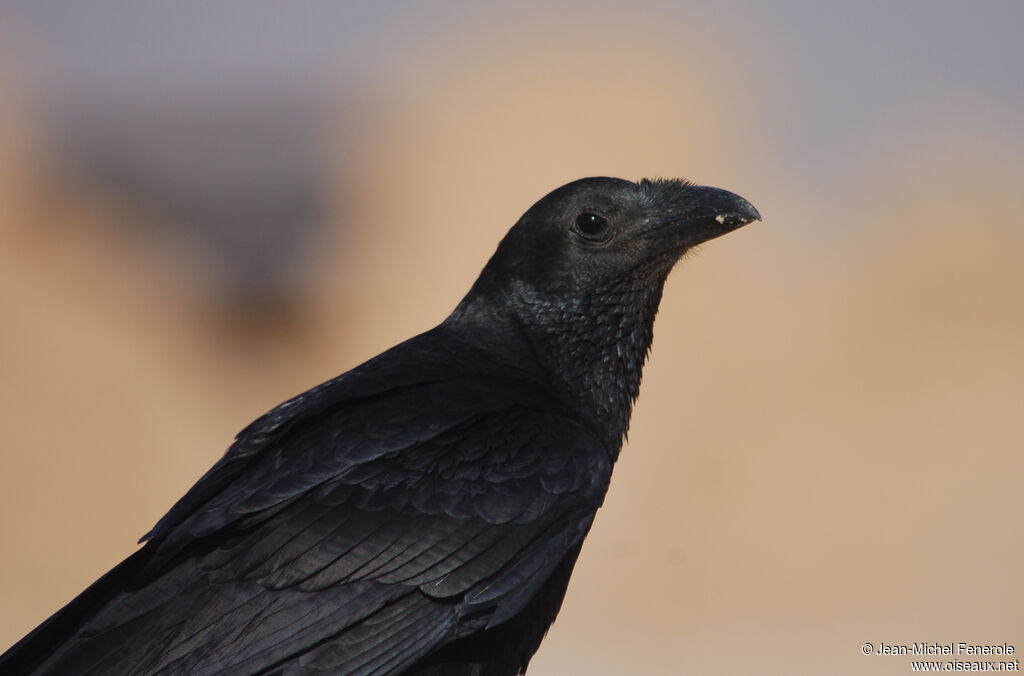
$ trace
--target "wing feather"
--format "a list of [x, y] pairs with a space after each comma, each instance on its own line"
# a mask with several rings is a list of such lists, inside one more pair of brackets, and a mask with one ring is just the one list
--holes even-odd
[[358, 674], [394, 673], [473, 629], [504, 623], [522, 609], [585, 535], [610, 479], [611, 457], [593, 435], [528, 382], [479, 377], [422, 378], [418, 381], [367, 385], [374, 370], [365, 366], [280, 406], [242, 432], [232, 449], [151, 531], [147, 559], [43, 667], [59, 674], [70, 665], [89, 665], [95, 673], [248, 673], [265, 669]]

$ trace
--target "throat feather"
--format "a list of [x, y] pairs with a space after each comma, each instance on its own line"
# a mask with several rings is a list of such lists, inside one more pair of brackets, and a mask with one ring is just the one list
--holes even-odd
[[627, 432], [633, 404], [638, 397], [643, 367], [651, 347], [654, 321], [661, 295], [661, 285], [656, 288], [599, 289], [580, 298], [570, 300], [533, 298], [529, 300], [534, 310], [525, 322], [537, 355], [548, 362], [543, 365], [554, 377], [555, 385], [586, 420], [597, 429], [616, 454]]

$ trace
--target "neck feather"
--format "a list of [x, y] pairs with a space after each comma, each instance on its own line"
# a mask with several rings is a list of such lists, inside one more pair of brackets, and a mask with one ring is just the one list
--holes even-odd
[[663, 284], [625, 286], [599, 289], [571, 300], [544, 298], [529, 288], [520, 288], [524, 303], [517, 306], [531, 309], [518, 317], [537, 360], [552, 377], [555, 386], [581, 417], [598, 430], [616, 457], [626, 435], [633, 405], [639, 393], [643, 366], [649, 353], [653, 335], [653, 324], [662, 292]]

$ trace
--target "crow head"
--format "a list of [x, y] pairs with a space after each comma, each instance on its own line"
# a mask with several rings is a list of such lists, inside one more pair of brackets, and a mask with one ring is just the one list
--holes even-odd
[[619, 178], [583, 178], [552, 191], [527, 211], [502, 242], [488, 266], [502, 281], [515, 280], [546, 296], [567, 294], [576, 297], [589, 291], [628, 287], [660, 285], [679, 258], [694, 246], [761, 218], [756, 209], [744, 198], [721, 189], [699, 186], [678, 180], [645, 180], [635, 183]]

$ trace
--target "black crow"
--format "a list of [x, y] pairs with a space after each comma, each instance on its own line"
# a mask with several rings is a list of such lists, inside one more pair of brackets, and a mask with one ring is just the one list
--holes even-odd
[[221, 460], [142, 538], [146, 544], [0, 657], [0, 672], [75, 675], [304, 673], [514, 676], [524, 671], [561, 605], [581, 545], [603, 501], [628, 425], [666, 276], [691, 247], [760, 218], [753, 205], [733, 193], [676, 180], [588, 178], [558, 188], [530, 208], [507, 234], [465, 298], [440, 325], [273, 409], [244, 429]]

